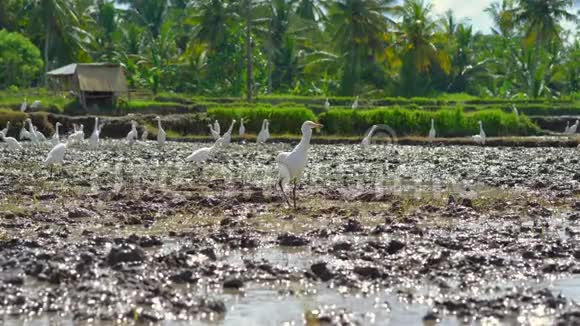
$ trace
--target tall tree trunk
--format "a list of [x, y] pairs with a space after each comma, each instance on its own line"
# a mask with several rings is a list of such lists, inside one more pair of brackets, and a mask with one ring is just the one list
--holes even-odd
[[252, 84], [253, 86], [252, 77], [252, 55], [251, 32], [251, 0], [245, 0], [246, 20], [246, 60], [247, 68], [246, 85], [247, 91], [246, 98], [247, 102], [252, 102]]
[[51, 31], [51, 27], [49, 22], [47, 22], [46, 27], [47, 28], [45, 40], [44, 45], [44, 58], [45, 72], [43, 78], [45, 88], [46, 87], [48, 86], [48, 80], [47, 73], [49, 70], [49, 53], [50, 45]]

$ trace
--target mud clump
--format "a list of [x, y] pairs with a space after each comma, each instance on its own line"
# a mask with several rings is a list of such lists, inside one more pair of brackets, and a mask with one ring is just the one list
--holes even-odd
[[295, 247], [305, 246], [309, 244], [310, 240], [305, 237], [304, 237], [290, 233], [286, 233], [279, 235], [277, 239], [278, 244], [282, 246]]
[[131, 244], [124, 244], [112, 248], [106, 258], [107, 263], [112, 266], [121, 263], [125, 263], [136, 262], [134, 263], [142, 262], [146, 259], [146, 255], [144, 251], [138, 246]]

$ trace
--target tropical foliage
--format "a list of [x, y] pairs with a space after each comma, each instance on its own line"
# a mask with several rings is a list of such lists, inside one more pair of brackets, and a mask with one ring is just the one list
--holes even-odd
[[[579, 51], [578, 16], [572, 0], [497, 0], [487, 8], [486, 13], [494, 23], [493, 29], [482, 33], [470, 25], [468, 17], [456, 17], [452, 11], [439, 16], [427, 0], [207, 0], [3, 0], [0, 4], [0, 28], [30, 40], [40, 52], [46, 70], [73, 62], [120, 62], [126, 67], [131, 88], [147, 88], [154, 92], [179, 92], [211, 96], [246, 96], [249, 101], [256, 96], [287, 93], [296, 95], [385, 97], [390, 96], [434, 96], [444, 93], [467, 93], [471, 95], [510, 98], [550, 98], [579, 92]], [[3, 79], [1, 87], [38, 85], [44, 82], [43, 74], [35, 71], [35, 79], [25, 74], [19, 79]]]

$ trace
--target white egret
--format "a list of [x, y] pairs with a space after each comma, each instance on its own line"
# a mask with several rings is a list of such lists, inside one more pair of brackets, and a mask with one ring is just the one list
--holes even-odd
[[69, 141], [71, 146], [73, 144], [76, 143], [82, 143], [84, 139], [84, 126], [85, 125], [81, 124], [80, 125], [73, 134], [69, 135], [68, 139], [68, 143]]
[[41, 101], [39, 100], [35, 100], [37, 101], [34, 101], [30, 107], [30, 108], [35, 110], [40, 108], [41, 106]]
[[353, 103], [352, 104], [351, 108], [353, 109], [357, 109], [359, 105], [359, 96], [356, 96], [356, 97]]
[[46, 158], [43, 163], [50, 166], [50, 175], [52, 178], [53, 170], [53, 166], [56, 165], [62, 165], [63, 163], [65, 153], [68, 146], [68, 143], [60, 143], [55, 146], [52, 149], [48, 154]]
[[239, 131], [239, 135], [240, 137], [244, 137], [245, 135], [246, 129], [244, 123], [244, 118], [241, 118], [240, 123]]
[[375, 131], [378, 127], [377, 125], [373, 125], [372, 127], [367, 134], [363, 139], [361, 142], [361, 146], [366, 147], [367, 147], [370, 145], [372, 138], [373, 135]]
[[579, 124], [580, 123], [579, 120], [576, 120], [575, 124], [571, 126], [568, 133], [572, 135], [572, 134], [576, 134]]
[[21, 105], [21, 112], [25, 112], [27, 108], [28, 104], [27, 106], [27, 100], [25, 96], [23, 103]]
[[89, 145], [91, 149], [97, 149], [97, 148], [99, 144], [100, 133], [99, 124], [99, 118], [97, 117], [95, 117], [95, 122], [93, 131], [89, 139]]
[[157, 138], [158, 144], [160, 148], [163, 148], [166, 140], [166, 133], [162, 127], [161, 121], [161, 117], [160, 116], [156, 116], [155, 119], [158, 123], [158, 131]]
[[486, 135], [484, 131], [482, 121], [480, 121], [478, 122], [480, 129], [480, 133], [477, 135], [473, 135], [472, 138], [475, 142], [481, 145], [484, 145], [486, 140]]
[[10, 127], [10, 121], [7, 121], [6, 126], [3, 130], [0, 131], [5, 135], [7, 135], [8, 131]]
[[236, 120], [233, 120], [230, 125], [230, 126], [226, 132], [218, 141], [223, 144], [230, 144], [231, 142], [231, 136], [233, 129], [234, 126], [236, 122]]
[[137, 126], [137, 122], [133, 120], [131, 122], [131, 131], [127, 134], [126, 139], [127, 143], [130, 145], [134, 144], [138, 136]]
[[217, 119], [216, 121], [215, 119], [213, 127], [216, 133], [221, 134], [221, 128], [219, 123]]
[[22, 146], [20, 144], [15, 138], [11, 137], [6, 137], [4, 132], [0, 132], [0, 139], [1, 139], [8, 144], [9, 149], [12, 151], [18, 151], [22, 150]]
[[213, 139], [216, 140], [218, 140], [220, 138], [220, 134], [215, 131], [212, 125], [213, 124], [208, 124], [209, 129]]
[[47, 140], [45, 136], [42, 132], [41, 133], [35, 125], [34, 127], [35, 133], [39, 142], [45, 142]]
[[258, 135], [257, 140], [257, 142], [262, 144], [266, 142], [270, 137], [269, 128], [269, 121], [266, 119], [263, 120], [262, 128]]
[[428, 137], [429, 142], [431, 142], [435, 139], [436, 135], [436, 131], [434, 123], [434, 119], [431, 119], [431, 127], [429, 132]]
[[307, 121], [302, 124], [301, 130], [303, 135], [299, 144], [290, 152], [285, 152], [279, 153], [276, 159], [278, 164], [279, 172], [278, 186], [279, 186], [289, 206], [291, 204], [284, 190], [283, 184], [293, 182], [293, 190], [292, 195], [294, 204], [294, 208], [296, 208], [296, 191], [297, 185], [301, 178], [308, 161], [308, 150], [310, 146], [310, 142], [313, 128], [321, 128], [322, 125], [311, 121]]
[[30, 118], [26, 119], [26, 120], [28, 123], [28, 128], [29, 138], [32, 142], [36, 144], [38, 141], [37, 134], [36, 136], [35, 129]]
[[565, 128], [564, 134], [568, 134], [570, 129], [570, 124], [568, 120]]
[[146, 142], [148, 138], [148, 131], [146, 128], [142, 134], [141, 139], [144, 142]]
[[186, 161], [194, 162], [199, 167], [200, 173], [202, 168], [201, 168], [200, 164], [208, 160], [211, 155], [211, 154], [215, 148], [221, 144], [220, 140], [217, 140], [212, 146], [208, 147], [203, 147], [196, 150], [193, 153], [186, 157]]
[[25, 124], [26, 126], [26, 122], [25, 120], [22, 124], [21, 131], [20, 129], [19, 139], [21, 140], [26, 139], [30, 139], [30, 134], [26, 129]]
[[62, 124], [60, 122], [56, 122], [55, 127], [55, 132], [52, 137], [52, 143], [54, 147], [60, 143], [60, 133], [59, 128]]
[[329, 110], [330, 108], [330, 103], [328, 98], [326, 98], [324, 106], [326, 110]]

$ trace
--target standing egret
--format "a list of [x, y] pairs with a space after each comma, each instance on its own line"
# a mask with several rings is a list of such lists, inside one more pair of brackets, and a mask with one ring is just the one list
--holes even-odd
[[81, 124], [80, 125], [73, 134], [69, 135], [68, 139], [68, 143], [69, 141], [71, 146], [73, 144], [76, 143], [82, 143], [84, 139], [84, 126], [85, 125]]
[[570, 125], [568, 120], [565, 128], [564, 134], [568, 134], [570, 129]]
[[55, 127], [55, 132], [52, 137], [52, 143], [54, 147], [60, 143], [60, 139], [59, 128], [62, 124], [60, 122], [56, 122]]
[[324, 106], [325, 108], [325, 110], [329, 110], [330, 108], [330, 103], [328, 98], [326, 98]]
[[43, 163], [45, 164], [43, 165], [50, 165], [50, 175], [52, 178], [53, 170], [53, 166], [56, 165], [62, 165], [63, 163], [65, 153], [68, 146], [68, 143], [60, 143], [55, 146], [52, 149], [48, 154], [46, 158]]
[[35, 133], [39, 142], [45, 142], [47, 140], [45, 136], [42, 132], [41, 133], [35, 125], [34, 127]]
[[375, 131], [378, 127], [377, 125], [373, 125], [372, 127], [367, 134], [363, 139], [361, 142], [361, 146], [365, 147], [365, 148], [369, 146], [371, 142], [372, 137]]
[[213, 139], [216, 140], [218, 140], [220, 138], [220, 134], [215, 131], [212, 125], [213, 124], [208, 124], [209, 129]]
[[434, 123], [434, 119], [431, 119], [431, 127], [428, 135], [428, 139], [430, 143], [435, 139], [436, 135], [436, 131]]
[[357, 109], [359, 105], [359, 96], [356, 96], [356, 97], [353, 103], [352, 104], [351, 108], [353, 109]]
[[138, 136], [137, 126], [137, 122], [135, 120], [131, 120], [131, 131], [127, 134], [126, 139], [128, 145], [133, 145], [135, 142]]
[[35, 129], [30, 118], [29, 118], [25, 120], [28, 124], [28, 128], [29, 138], [32, 142], [36, 144], [38, 141], [37, 134], [36, 136]]
[[5, 135], [7, 135], [8, 131], [10, 127], [10, 121], [7, 121], [6, 126], [3, 130], [0, 131]]
[[0, 139], [1, 139], [8, 144], [9, 149], [12, 151], [20, 151], [22, 150], [22, 146], [20, 144], [15, 138], [11, 137], [6, 137], [4, 132], [0, 132]]
[[25, 125], [26, 125], [26, 121], [25, 120], [22, 124], [21, 131], [20, 129], [19, 139], [22, 140], [26, 139], [30, 139], [30, 133], [26, 130]]
[[486, 135], [483, 129], [483, 126], [482, 121], [480, 121], [478, 122], [480, 129], [480, 133], [477, 135], [473, 135], [472, 138], [475, 142], [481, 145], [484, 145], [486, 140]]
[[244, 122], [244, 118], [241, 118], [240, 122], [239, 133], [239, 137], [244, 137], [245, 135], [246, 130], [245, 127]]
[[230, 144], [231, 142], [231, 136], [233, 129], [234, 126], [236, 122], [236, 120], [233, 120], [230, 125], [230, 126], [226, 132], [218, 141], [223, 144]]
[[292, 152], [285, 152], [279, 153], [276, 159], [278, 164], [279, 172], [278, 186], [279, 186], [289, 206], [290, 202], [284, 191], [283, 184], [293, 182], [293, 190], [292, 194], [294, 206], [296, 209], [296, 191], [297, 185], [301, 178], [308, 161], [308, 150], [310, 146], [310, 142], [313, 128], [321, 128], [322, 125], [311, 121], [307, 121], [302, 124], [301, 130], [303, 135], [299, 144], [294, 148]]
[[21, 112], [25, 112], [27, 108], [27, 100], [25, 96], [23, 103], [21, 105]]
[[269, 138], [270, 137], [269, 128], [269, 121], [266, 119], [263, 120], [262, 128], [258, 135], [257, 140], [257, 142], [262, 144], [266, 142]]
[[195, 163], [197, 164], [201, 174], [202, 167], [198, 164], [200, 164], [206, 161], [210, 156], [212, 152], [215, 148], [221, 144], [220, 140], [218, 140], [210, 147], [203, 147], [196, 150], [193, 153], [186, 157], [186, 161], [190, 161]]
[[162, 127], [161, 122], [161, 118], [160, 116], [156, 116], [155, 119], [158, 123], [158, 131], [157, 138], [158, 144], [160, 148], [163, 148], [166, 140], [166, 133]]
[[143, 134], [142, 132], [141, 140], [144, 142], [146, 142], [148, 138], [148, 130], [146, 129], [145, 128]]
[[221, 134], [221, 128], [219, 123], [218, 120], [215, 120], [213, 127], [216, 133]]
[[97, 148], [99, 144], [100, 133], [99, 124], [99, 118], [97, 117], [95, 117], [95, 122], [93, 131], [89, 139], [89, 145], [91, 149], [97, 149]]

